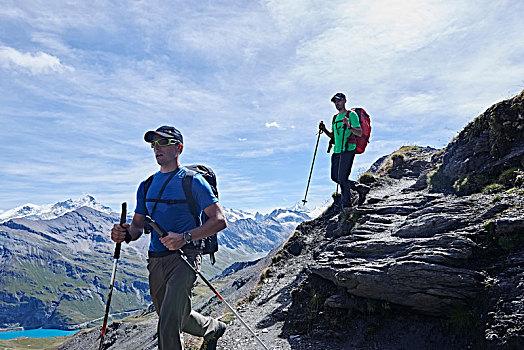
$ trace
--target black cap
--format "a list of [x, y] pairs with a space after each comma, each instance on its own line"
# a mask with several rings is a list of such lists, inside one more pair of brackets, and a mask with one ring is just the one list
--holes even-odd
[[346, 98], [346, 96], [342, 93], [337, 93], [331, 98], [331, 102], [334, 102], [338, 100], [345, 100]]
[[171, 126], [162, 126], [153, 131], [148, 131], [144, 136], [144, 140], [147, 142], [152, 142], [154, 134], [164, 138], [175, 139], [183, 143], [183, 138], [181, 132], [175, 128]]

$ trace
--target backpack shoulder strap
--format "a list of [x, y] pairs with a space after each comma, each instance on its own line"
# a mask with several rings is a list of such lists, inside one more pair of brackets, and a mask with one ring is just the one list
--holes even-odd
[[[349, 124], [352, 126], [350, 117], [349, 117], [352, 112], [354, 112], [354, 110], [352, 109], [348, 110], [347, 109], [346, 116], [348, 119], [349, 120]], [[358, 114], [357, 115], [358, 117]]]
[[[142, 198], [144, 203], [146, 202], [147, 197], [147, 193], [152, 183], [154, 176], [154, 174], [150, 176], [144, 181], [143, 194]], [[146, 207], [146, 213], [147, 211], [147, 205]]]
[[[332, 127], [334, 128], [335, 121], [337, 116], [339, 115], [337, 114], [336, 113], [333, 117], [332, 122]], [[347, 110], [345, 116], [346, 117], [349, 119], [349, 114], [353, 111], [351, 110]], [[346, 129], [346, 127], [344, 124], [344, 129]], [[339, 123], [341, 122], [340, 120]]]
[[154, 177], [154, 174], [150, 176], [144, 181], [144, 186], [143, 188], [144, 192], [143, 193], [145, 198], [147, 195], [147, 191], [148, 193], [149, 187], [150, 187]]
[[191, 213], [194, 219], [195, 223], [197, 227], [201, 225], [200, 220], [198, 216], [198, 211], [197, 204], [193, 196], [192, 191], [192, 187], [193, 179], [196, 174], [196, 172], [192, 170], [188, 170], [184, 176], [182, 181], [182, 185], [187, 202]]
[[360, 123], [362, 124], [362, 115], [365, 114], [363, 115], [367, 114], [363, 108], [359, 107], [355, 107], [348, 110], [347, 116], [349, 120], [349, 114], [352, 112], [354, 112], [357, 116]]

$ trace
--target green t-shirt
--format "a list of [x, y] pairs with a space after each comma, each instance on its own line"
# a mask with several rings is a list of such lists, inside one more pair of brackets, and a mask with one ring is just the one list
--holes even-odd
[[[344, 151], [350, 151], [356, 149], [356, 144], [346, 142], [348, 137], [352, 135], [352, 131], [348, 128], [344, 128], [343, 122], [346, 112], [336, 115], [332, 124], [332, 128], [334, 137], [334, 153], [340, 153]], [[361, 127], [358, 116], [354, 111], [351, 111], [348, 117], [350, 124], [353, 128], [357, 128]]]

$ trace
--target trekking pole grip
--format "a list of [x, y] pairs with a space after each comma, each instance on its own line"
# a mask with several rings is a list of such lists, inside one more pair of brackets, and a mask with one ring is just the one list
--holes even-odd
[[[120, 226], [121, 226], [126, 222], [127, 210], [127, 203], [125, 202], [123, 202], [121, 208]], [[116, 245], [114, 253], [114, 259], [119, 259], [120, 255], [121, 245], [121, 243], [116, 243]]]
[[156, 223], [150, 216], [146, 216], [145, 218], [145, 222], [147, 223], [155, 230], [162, 236], [160, 237], [166, 237], [168, 234], [165, 230]]

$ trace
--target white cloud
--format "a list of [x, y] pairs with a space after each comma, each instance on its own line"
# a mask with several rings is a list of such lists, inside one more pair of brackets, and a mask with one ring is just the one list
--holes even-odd
[[[457, 29], [449, 22], [452, 12], [459, 9], [449, 4], [413, 1], [378, 2], [356, 2], [344, 6], [340, 5], [337, 12], [332, 16], [333, 26], [300, 44], [297, 49], [298, 64], [294, 69], [294, 74], [309, 83], [317, 85], [339, 84], [345, 81], [351, 83], [345, 89], [379, 84], [383, 86], [390, 83], [390, 72], [399, 68], [397, 60], [429, 45], [440, 38], [448, 36]], [[407, 81], [411, 77], [405, 77]]]
[[438, 109], [440, 101], [434, 96], [426, 93], [420, 93], [414, 95], [402, 97], [395, 105], [392, 111], [398, 115], [401, 115], [407, 111], [409, 111], [409, 114], [421, 114], [434, 111]]
[[19, 67], [30, 71], [32, 75], [43, 74], [47, 74], [55, 72], [60, 73], [67, 71], [74, 71], [74, 68], [62, 64], [59, 58], [56, 57], [43, 52], [37, 52], [34, 54], [21, 52], [13, 48], [4, 46], [0, 46], [0, 62], [4, 68]]
[[51, 50], [56, 53], [63, 53], [67, 54], [71, 49], [62, 40], [58, 35], [45, 32], [35, 32], [32, 37], [32, 42], [39, 44], [46, 48]]
[[279, 123], [275, 121], [270, 123], [268, 122], [266, 122], [265, 125], [266, 128], [270, 128], [274, 127], [272, 128], [282, 129], [282, 127], [278, 124]]
[[258, 149], [254, 149], [240, 153], [236, 156], [239, 158], [258, 158], [267, 157], [272, 155], [276, 153], [276, 149], [272, 148], [264, 147], [266, 148]]
[[336, 2], [332, 2], [327, 3], [323, 1], [313, 0], [298, 1], [292, 0], [266, 0], [264, 5], [281, 33], [287, 36], [299, 36], [304, 32], [308, 32], [314, 29], [321, 30], [325, 25], [324, 19], [331, 17], [333, 12], [335, 12], [334, 7], [337, 7]]

